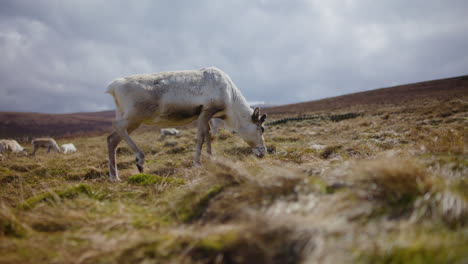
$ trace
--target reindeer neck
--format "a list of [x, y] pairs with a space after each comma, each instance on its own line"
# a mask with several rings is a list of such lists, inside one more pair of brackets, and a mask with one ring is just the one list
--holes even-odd
[[226, 119], [227, 126], [237, 132], [241, 131], [245, 123], [249, 121], [253, 112], [246, 100], [237, 88], [233, 86], [231, 94], [231, 102], [229, 103], [229, 107], [227, 113], [227, 121]]

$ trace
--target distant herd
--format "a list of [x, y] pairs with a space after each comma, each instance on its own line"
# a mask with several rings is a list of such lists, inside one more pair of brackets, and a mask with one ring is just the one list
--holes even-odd
[[[47, 154], [52, 150], [57, 153], [62, 153], [64, 154], [76, 152], [77, 150], [74, 144], [70, 143], [62, 144], [59, 149], [57, 142], [52, 138], [37, 138], [31, 141], [33, 148], [32, 154], [27, 154], [27, 149], [20, 145], [16, 140], [12, 139], [0, 139], [0, 160], [4, 160], [6, 153], [12, 153], [16, 155], [34, 156], [39, 148], [43, 148], [47, 149]], [[178, 136], [180, 133], [180, 131], [174, 128], [166, 128], [160, 130], [163, 139], [167, 135]]]
[[[76, 152], [76, 147], [71, 143], [61, 145], [61, 150], [58, 146], [56, 142], [53, 138], [37, 138], [31, 141], [32, 146], [33, 144], [33, 152], [29, 155], [34, 156], [36, 152], [39, 148], [46, 148], [48, 154], [52, 150], [58, 153], [67, 153]], [[16, 140], [10, 139], [0, 139], [0, 159], [4, 159], [3, 155], [10, 152], [10, 153], [28, 155], [27, 150], [19, 144]]]

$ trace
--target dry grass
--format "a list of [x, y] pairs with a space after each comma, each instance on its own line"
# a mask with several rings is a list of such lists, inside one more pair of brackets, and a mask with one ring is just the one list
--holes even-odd
[[160, 139], [157, 130], [145, 129], [135, 134], [134, 138], [146, 153], [145, 174], [138, 174], [130, 148], [122, 144], [118, 150], [118, 165], [123, 183], [108, 183], [105, 136], [69, 138], [78, 148], [78, 152], [66, 155], [41, 153], [34, 158], [10, 155], [0, 162], [0, 263], [355, 263], [465, 263], [468, 258], [465, 248], [468, 242], [468, 161], [466, 124], [468, 116], [467, 99], [460, 98], [449, 101], [422, 101], [417, 105], [343, 109], [343, 113], [358, 110], [363, 116], [338, 122], [323, 120], [304, 120], [268, 127], [265, 134], [269, 155], [261, 159], [256, 158], [236, 135], [222, 129], [214, 139], [213, 148], [216, 157], [202, 156], [202, 166], [192, 166], [196, 130], [187, 128], [176, 138]]

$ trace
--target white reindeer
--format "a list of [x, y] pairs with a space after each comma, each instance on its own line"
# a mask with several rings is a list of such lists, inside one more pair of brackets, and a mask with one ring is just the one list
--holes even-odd
[[108, 136], [109, 176], [111, 181], [120, 181], [116, 167], [115, 151], [118, 144], [122, 139], [131, 147], [135, 154], [136, 167], [143, 173], [144, 154], [129, 136], [131, 132], [138, 128], [141, 123], [166, 127], [183, 125], [198, 119], [196, 151], [194, 157], [194, 163], [199, 165], [202, 146], [206, 140], [208, 154], [211, 154], [211, 140], [208, 121], [213, 117], [223, 119], [226, 126], [233, 130], [250, 145], [257, 156], [263, 156], [266, 152], [263, 135], [264, 129], [262, 125], [266, 117], [266, 113], [260, 117], [259, 108], [251, 109], [239, 90], [227, 74], [214, 67], [199, 70], [168, 72], [136, 75], [114, 80], [108, 87], [107, 92], [113, 96], [116, 104], [116, 119], [113, 123], [115, 132]]
[[2, 153], [10, 152], [15, 153], [21, 153], [25, 155], [27, 155], [26, 149], [25, 149], [15, 140], [11, 140], [4, 139], [0, 140], [0, 157], [2, 157]]
[[68, 144], [63, 144], [62, 143], [61, 148], [64, 154], [68, 153], [75, 152], [77, 151], [75, 145], [71, 143], [66, 143]]
[[170, 135], [177, 136], [180, 134], [180, 131], [174, 128], [162, 128], [160, 129], [161, 137], [163, 140], [166, 136]]
[[49, 153], [51, 149], [59, 153], [61, 152], [56, 142], [53, 138], [37, 138], [32, 141], [32, 143], [34, 148], [32, 153], [30, 154], [33, 156], [34, 156], [38, 148], [43, 147], [48, 149], [47, 153]]

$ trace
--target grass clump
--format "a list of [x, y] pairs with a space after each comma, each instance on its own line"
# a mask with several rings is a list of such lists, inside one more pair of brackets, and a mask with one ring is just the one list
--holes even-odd
[[452, 189], [453, 191], [463, 197], [466, 202], [468, 202], [468, 179], [460, 179], [453, 184]]
[[168, 261], [172, 259], [177, 256], [177, 252], [181, 251], [183, 244], [178, 241], [176, 237], [171, 235], [165, 234], [160, 234], [155, 241], [145, 242], [140, 243], [134, 246], [123, 251], [118, 258], [118, 263], [142, 263], [150, 261], [154, 261], [154, 263], [157, 263], [156, 260], [161, 261]]
[[465, 133], [461, 130], [449, 129], [440, 129], [442, 130], [437, 130], [433, 132], [432, 137], [433, 135], [433, 140], [425, 140], [424, 144], [428, 151], [434, 153], [449, 153], [459, 155], [467, 153]]
[[171, 154], [178, 154], [183, 153], [187, 151], [187, 148], [183, 146], [178, 146], [180, 147], [174, 147], [168, 150], [166, 153]]
[[191, 229], [180, 231], [175, 234], [161, 234], [157, 237], [151, 240], [140, 243], [124, 251], [118, 259], [118, 263], [259, 263], [286, 264], [299, 263], [302, 257], [302, 252], [306, 243], [310, 237], [307, 234], [300, 238], [296, 238], [290, 231], [280, 227], [279, 230], [272, 230], [267, 224], [259, 225], [245, 223], [245, 224], [208, 227], [201, 227], [191, 231]]
[[177, 209], [175, 210], [175, 214], [177, 219], [183, 222], [190, 222], [200, 217], [209, 205], [210, 200], [223, 191], [224, 186], [220, 185], [215, 185], [209, 189], [205, 192], [200, 194], [198, 193], [192, 192], [184, 196], [181, 200], [177, 205]]
[[22, 238], [26, 237], [27, 233], [27, 228], [20, 223], [10, 209], [3, 205], [1, 205], [0, 208], [0, 237], [3, 236], [7, 236], [11, 237]]
[[320, 157], [324, 159], [327, 159], [331, 157], [339, 151], [342, 147], [340, 146], [328, 146], [320, 153]]
[[17, 173], [14, 172], [7, 168], [1, 167], [0, 168], [0, 183], [3, 184], [11, 183], [11, 182], [15, 181], [18, 177]]
[[177, 235], [167, 234], [161, 234], [155, 240], [140, 243], [124, 251], [118, 259], [118, 263], [144, 263], [148, 262], [160, 263], [157, 261], [175, 263], [191, 263], [190, 260], [207, 260], [201, 263], [212, 263], [214, 256], [228, 252], [239, 241], [239, 237], [236, 231], [227, 231], [225, 232], [218, 232], [210, 234], [204, 234], [200, 236], [199, 234], [185, 233]]
[[63, 190], [52, 191], [41, 194], [30, 198], [18, 206], [23, 209], [30, 209], [34, 207], [38, 204], [42, 202], [47, 202], [51, 203], [58, 202], [64, 199], [72, 199], [77, 197], [82, 194], [92, 198], [93, 192], [90, 186], [83, 184], [79, 184], [79, 185]]
[[364, 197], [369, 200], [375, 201], [384, 207], [379, 209], [384, 213], [390, 213], [391, 217], [403, 215], [411, 210], [416, 199], [423, 196], [436, 188], [432, 178], [428, 171], [412, 160], [392, 159], [377, 160], [360, 163], [357, 170], [359, 184], [364, 184]]
[[431, 190], [434, 184], [428, 172], [412, 160], [405, 160], [396, 159], [392, 160], [380, 160], [368, 162], [364, 162], [360, 168], [362, 181], [369, 184], [369, 189], [370, 195], [374, 198], [391, 202], [397, 201], [406, 196], [416, 196], [423, 195]]
[[102, 169], [90, 166], [86, 166], [88, 167], [81, 169], [76, 172], [66, 175], [65, 179], [72, 181], [89, 180], [95, 180], [101, 178], [106, 178], [106, 171], [102, 170]]
[[139, 173], [141, 174], [136, 174], [131, 176], [129, 179], [129, 183], [139, 185], [143, 185], [143, 186], [147, 185], [160, 184], [165, 184], [182, 185], [187, 183], [182, 179], [173, 178], [165, 177], [161, 177], [161, 176], [144, 173]]

